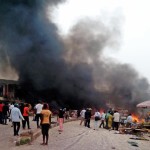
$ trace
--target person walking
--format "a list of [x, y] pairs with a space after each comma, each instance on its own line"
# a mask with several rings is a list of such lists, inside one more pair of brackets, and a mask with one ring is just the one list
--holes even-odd
[[29, 104], [25, 104], [25, 106], [23, 110], [23, 115], [24, 119], [23, 124], [23, 129], [27, 128], [26, 127], [26, 123], [27, 123], [28, 129], [32, 129], [30, 128], [29, 117]]
[[81, 119], [80, 124], [81, 126], [83, 121], [85, 125], [85, 112], [86, 112], [85, 108], [83, 108], [80, 113]]
[[50, 127], [51, 121], [51, 112], [48, 107], [48, 104], [45, 103], [43, 106], [43, 108], [41, 112], [41, 127], [43, 138], [43, 143], [40, 144], [42, 145], [48, 145], [49, 134], [48, 133]]
[[101, 127], [102, 125], [104, 129], [105, 127], [105, 117], [106, 115], [105, 110], [101, 115], [101, 122], [99, 126], [100, 129]]
[[18, 136], [19, 135], [20, 125], [20, 117], [23, 121], [24, 119], [21, 113], [19, 107], [18, 109], [18, 104], [16, 104], [15, 103], [14, 108], [12, 108], [11, 112], [10, 117], [13, 123], [14, 132], [14, 136]]
[[41, 116], [40, 112], [41, 113], [43, 106], [42, 102], [40, 100], [38, 104], [37, 103], [35, 107], [36, 111], [36, 116], [37, 128], [40, 128], [39, 121], [40, 117], [41, 118], [40, 114]]
[[98, 130], [98, 123], [101, 117], [101, 116], [98, 110], [96, 110], [94, 116], [95, 121], [94, 122], [94, 130]]

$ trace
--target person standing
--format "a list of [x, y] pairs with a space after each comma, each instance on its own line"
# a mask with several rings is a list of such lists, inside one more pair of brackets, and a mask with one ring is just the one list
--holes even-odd
[[48, 145], [48, 140], [49, 136], [48, 132], [50, 127], [51, 121], [51, 112], [48, 107], [48, 104], [45, 103], [43, 106], [43, 108], [41, 112], [41, 127], [43, 138], [43, 143], [40, 144], [43, 145]]
[[[21, 104], [20, 102], [19, 108], [21, 112], [22, 115], [24, 112], [25, 103], [24, 105], [23, 101]], [[24, 123], [26, 122], [22, 120], [22, 128], [24, 128]]]
[[4, 105], [1, 101], [0, 103], [0, 124], [3, 124], [3, 107]]
[[106, 125], [105, 128], [108, 129], [108, 119], [110, 114], [110, 110], [109, 112], [108, 110], [105, 116]]
[[62, 108], [60, 110], [59, 108], [58, 117], [59, 127], [59, 131], [62, 132], [63, 131], [63, 127], [64, 117], [64, 113], [65, 113]]
[[80, 124], [81, 126], [83, 121], [85, 125], [85, 112], [86, 112], [85, 108], [83, 108], [80, 113], [81, 119]]
[[[11, 111], [14, 107], [14, 103], [13, 101], [9, 107], [9, 118], [11, 114]], [[13, 121], [11, 126], [12, 128], [13, 126]], [[21, 112], [21, 114], [22, 114], [22, 113]], [[11, 122], [11, 119], [10, 120]]]
[[9, 107], [7, 101], [4, 105], [2, 110], [3, 114], [3, 124], [6, 125], [7, 125], [7, 119], [9, 115]]
[[105, 110], [101, 115], [101, 122], [99, 127], [100, 129], [102, 125], [104, 129], [105, 125], [105, 117], [106, 115]]
[[15, 103], [14, 108], [12, 108], [11, 112], [10, 117], [13, 123], [14, 132], [14, 136], [18, 136], [19, 134], [18, 135], [20, 128], [20, 117], [23, 121], [24, 119], [21, 113], [19, 107], [18, 109], [18, 104], [16, 104]]
[[41, 118], [40, 114], [41, 116], [40, 112], [41, 113], [43, 106], [42, 102], [40, 100], [38, 104], [37, 103], [35, 107], [36, 111], [36, 116], [37, 128], [40, 128], [39, 121], [40, 117]]
[[108, 129], [111, 130], [113, 121], [113, 112], [109, 112], [108, 121]]
[[120, 119], [120, 115], [118, 111], [116, 111], [118, 110], [114, 111], [113, 118], [113, 124], [114, 122], [113, 127], [113, 131], [114, 129], [118, 130], [119, 126]]
[[94, 116], [95, 119], [94, 124], [94, 130], [98, 130], [98, 123], [101, 117], [101, 116], [98, 110], [96, 110]]
[[127, 126], [127, 128], [131, 128], [133, 122], [132, 115], [130, 113], [127, 118], [126, 128]]
[[14, 102], [10, 104], [9, 109], [9, 116], [10, 116], [12, 108], [14, 108]]
[[90, 127], [90, 123], [91, 115], [91, 111], [92, 109], [91, 108], [87, 108], [85, 114], [85, 127], [91, 128]]

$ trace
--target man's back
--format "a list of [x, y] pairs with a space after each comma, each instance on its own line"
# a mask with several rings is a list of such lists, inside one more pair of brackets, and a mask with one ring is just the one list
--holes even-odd
[[43, 105], [40, 103], [39, 103], [35, 106], [36, 110], [36, 113], [39, 114], [41, 113]]
[[114, 122], [119, 122], [120, 120], [120, 114], [117, 112], [115, 112], [113, 116], [114, 116]]
[[11, 111], [11, 116], [12, 122], [19, 122], [20, 120], [20, 114], [21, 114], [20, 110], [16, 107], [14, 107]]

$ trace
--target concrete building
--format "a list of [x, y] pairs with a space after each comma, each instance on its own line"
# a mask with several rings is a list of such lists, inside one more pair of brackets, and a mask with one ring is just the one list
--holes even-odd
[[11, 99], [15, 98], [15, 93], [18, 83], [18, 81], [8, 80], [0, 79], [0, 96], [2, 100], [4, 98]]

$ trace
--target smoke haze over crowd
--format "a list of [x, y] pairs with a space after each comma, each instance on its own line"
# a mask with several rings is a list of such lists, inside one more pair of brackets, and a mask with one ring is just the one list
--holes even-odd
[[[8, 76], [12, 77], [13, 75], [8, 74], [8, 69], [17, 76], [23, 91], [27, 95], [32, 97], [29, 98], [41, 98], [50, 101], [54, 100], [61, 104], [66, 104], [74, 106], [79, 106], [92, 103], [95, 105], [104, 106], [109, 102], [110, 102], [119, 107], [126, 107], [130, 105], [132, 110], [134, 105], [142, 100], [147, 100], [149, 97], [148, 90], [149, 92], [149, 84], [146, 78], [141, 78], [135, 69], [128, 65], [115, 62], [102, 54], [106, 48], [110, 48], [118, 46], [120, 42], [120, 29], [114, 20], [114, 18], [110, 18], [110, 25], [105, 25], [100, 18], [99, 20], [91, 20], [86, 18], [78, 22], [70, 31], [68, 35], [60, 36], [57, 27], [53, 22], [48, 15], [49, 8], [51, 9], [65, 0], [32, 0], [34, 1], [26, 0], [0, 0], [0, 77]], [[119, 18], [117, 20], [119, 23]]]

